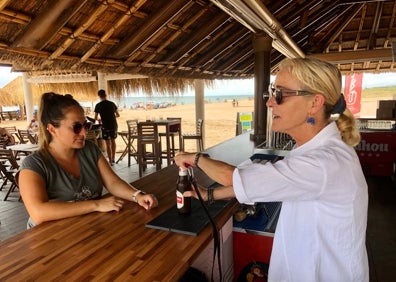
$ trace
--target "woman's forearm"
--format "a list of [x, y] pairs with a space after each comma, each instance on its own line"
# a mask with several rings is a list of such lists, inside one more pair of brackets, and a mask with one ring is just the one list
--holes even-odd
[[43, 222], [61, 219], [80, 215], [87, 214], [93, 212], [97, 210], [97, 205], [94, 200], [87, 200], [89, 201], [73, 202], [46, 202], [39, 205], [29, 206], [29, 213], [33, 221], [37, 224], [39, 224]]
[[223, 186], [225, 187], [221, 187], [213, 189], [213, 200], [229, 199], [234, 198], [235, 198], [235, 193], [233, 187], [234, 186]]
[[196, 165], [202, 170], [213, 180], [220, 184], [225, 186], [229, 186], [233, 184], [233, 172], [235, 169], [235, 167], [224, 162], [218, 160], [214, 160], [207, 157], [201, 156], [198, 160], [197, 164]]

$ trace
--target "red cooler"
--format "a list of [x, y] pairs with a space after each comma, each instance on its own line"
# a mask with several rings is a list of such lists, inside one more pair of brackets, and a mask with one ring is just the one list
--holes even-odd
[[367, 175], [375, 175], [390, 176], [394, 175], [394, 167], [396, 160], [396, 132], [392, 131], [362, 131], [361, 134], [361, 141], [357, 147], [355, 148], [362, 166], [363, 172]]

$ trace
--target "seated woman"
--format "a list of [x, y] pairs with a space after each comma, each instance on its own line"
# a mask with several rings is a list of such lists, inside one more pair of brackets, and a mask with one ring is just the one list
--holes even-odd
[[33, 115], [33, 117], [30, 122], [27, 129], [28, 129], [30, 133], [37, 134], [39, 129], [39, 122], [37, 118], [37, 112], [34, 112]]
[[[43, 222], [96, 212], [120, 211], [124, 204], [124, 200], [133, 201], [148, 210], [158, 205], [155, 195], [144, 193], [128, 184], [117, 175], [109, 165], [98, 147], [85, 139], [90, 124], [86, 122], [83, 109], [77, 101], [69, 97], [53, 93], [44, 93], [41, 99], [39, 117], [40, 138], [39, 151], [26, 157], [23, 161], [18, 176], [19, 189], [30, 218], [28, 224], [28, 228]], [[103, 186], [109, 191], [111, 196], [102, 197]]]
[[16, 144], [15, 139], [9, 131], [5, 128], [0, 127], [0, 135], [2, 148], [6, 148], [8, 146], [14, 145]]

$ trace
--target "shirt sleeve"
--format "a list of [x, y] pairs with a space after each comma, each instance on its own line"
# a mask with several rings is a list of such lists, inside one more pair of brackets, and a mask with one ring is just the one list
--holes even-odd
[[239, 202], [244, 203], [295, 200], [306, 200], [319, 198], [324, 188], [324, 184], [326, 180], [327, 172], [322, 161], [318, 160], [315, 156], [295, 156], [289, 159], [286, 158], [275, 163], [268, 162], [264, 164], [254, 163], [249, 160], [238, 165], [233, 174], [233, 181], [234, 191]]

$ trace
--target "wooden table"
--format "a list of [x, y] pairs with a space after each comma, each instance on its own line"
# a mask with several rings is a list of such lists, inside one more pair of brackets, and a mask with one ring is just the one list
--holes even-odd
[[11, 145], [6, 147], [7, 149], [11, 149], [14, 153], [14, 154], [16, 157], [19, 153], [30, 154], [39, 150], [39, 146], [38, 144], [24, 143], [26, 144], [21, 144]]
[[[199, 255], [212, 240], [211, 227], [207, 226], [198, 236], [193, 236], [154, 229], [146, 228], [145, 224], [164, 212], [175, 204], [175, 186], [177, 175], [177, 167], [173, 165], [142, 178], [133, 183], [136, 187], [150, 193], [154, 193], [159, 200], [159, 207], [150, 211], [146, 211], [138, 205], [128, 202], [120, 212], [102, 213], [93, 213], [81, 216], [45, 223], [23, 232], [0, 243], [0, 281], [102, 281], [177, 281]], [[236, 202], [226, 208], [215, 218], [219, 227], [223, 226], [231, 216], [236, 206]], [[206, 185], [211, 181], [197, 171], [198, 181]]]

